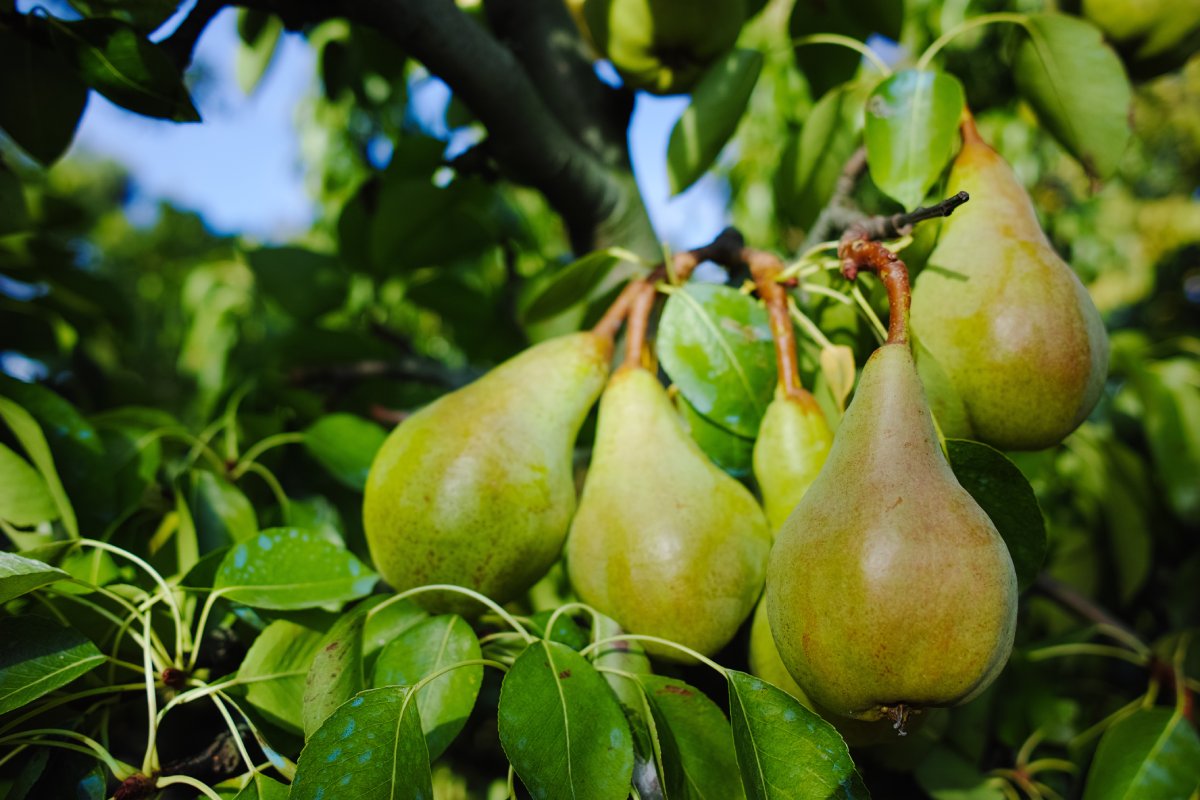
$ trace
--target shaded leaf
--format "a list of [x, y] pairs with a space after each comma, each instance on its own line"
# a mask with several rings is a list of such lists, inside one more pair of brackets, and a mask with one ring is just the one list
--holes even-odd
[[1040, 570], [1046, 553], [1047, 543], [1044, 520], [1032, 488], [1022, 472], [1001, 452], [985, 444], [966, 440], [947, 439], [945, 444], [950, 464], [958, 481], [971, 495], [992, 520], [1008, 548], [1013, 560], [1019, 587], [1024, 589], [1031, 585]]
[[261, 81], [274, 56], [283, 31], [283, 24], [279, 17], [259, 10], [242, 8], [239, 12], [239, 30], [242, 46], [238, 48], [235, 58], [235, 70], [238, 83], [243, 93], [250, 95]]
[[672, 195], [678, 194], [698, 180], [712, 165], [737, 128], [746, 109], [763, 66], [763, 54], [757, 50], [734, 49], [710, 67], [692, 93], [690, 103], [672, 130], [668, 146], [667, 159], [669, 184]]
[[246, 701], [273, 723], [292, 732], [301, 733], [303, 729], [302, 709], [306, 686], [306, 677], [323, 638], [321, 633], [285, 620], [277, 620], [266, 627], [251, 645], [238, 671], [238, 678], [246, 687]]
[[370, 593], [379, 578], [350, 552], [309, 531], [296, 528], [274, 528], [265, 530], [253, 539], [236, 545], [225, 556], [217, 572], [215, 586], [227, 599], [254, 607], [272, 609], [300, 609], [353, 600]]
[[727, 287], [711, 284], [690, 284], [673, 292], [666, 304], [659, 325], [655, 348], [664, 369], [690, 404], [708, 420], [740, 436], [753, 439], [774, 391], [776, 378], [774, 347], [766, 311], [753, 299]]
[[1120, 59], [1103, 40], [1101, 32], [1090, 23], [1077, 17], [1059, 14], [1041, 13], [1028, 15], [1022, 26], [1024, 33], [1016, 50], [1013, 67], [1018, 90], [1034, 109], [1042, 123], [1091, 174], [1099, 178], [1107, 178], [1115, 172], [1131, 133], [1129, 117], [1132, 100], [1132, 90]]
[[[0, 158], [0, 236], [28, 229], [30, 222], [29, 213], [20, 179], [12, 171], [4, 161]], [[0, 102], [3, 102], [3, 84], [0, 82]], [[0, 35], [0, 46], [3, 42], [2, 34]], [[1, 120], [0, 127], [4, 127]], [[9, 323], [5, 323], [6, 330]]]
[[834, 728], [785, 692], [751, 675], [734, 670], [727, 670], [731, 721], [736, 755], [747, 797], [752, 799], [821, 800], [828, 798], [868, 798], [869, 794], [856, 771], [844, 741]]
[[505, 677], [501, 691], [498, 714], [499, 737], [504, 751], [524, 785], [536, 797], [562, 796], [565, 787], [570, 787], [574, 800], [623, 800], [628, 796], [634, 761], [630, 728], [612, 690], [587, 660], [563, 644], [539, 639], [524, 650]]
[[387, 433], [376, 424], [351, 414], [337, 413], [321, 417], [305, 431], [304, 445], [308, 452], [344, 485], [359, 491], [363, 490], [376, 453], [387, 437]]
[[5, 397], [0, 397], [0, 416], [12, 431], [43, 478], [48, 490], [54, 499], [63, 525], [72, 538], [79, 538], [79, 532], [74, 510], [61, 484], [49, 446], [40, 426], [30, 413], [13, 401]]
[[6, 552], [0, 552], [0, 606], [15, 598], [40, 587], [61, 580], [70, 578], [70, 574], [63, 570], [24, 556]]
[[196, 469], [191, 471], [191, 509], [200, 551], [205, 554], [217, 548], [252, 538], [258, 531], [258, 524], [254, 508], [246, 496], [230, 481], [207, 470]]
[[298, 320], [311, 320], [340, 307], [345, 300], [349, 286], [349, 276], [336, 257], [297, 247], [262, 248], [248, 252], [246, 257], [254, 273], [258, 290], [275, 301], [290, 315]]
[[[833, 3], [822, 0], [797, 0], [793, 8], [789, 24], [789, 33], [794, 38], [821, 33], [837, 33], [865, 42], [873, 33], [894, 40], [899, 40], [904, 17], [905, 4], [898, 0], [849, 0]], [[796, 60], [811, 88], [813, 96], [821, 95], [836, 85], [849, 79], [858, 68], [862, 58], [857, 52], [840, 46], [821, 45], [796, 48]]]
[[[377, 687], [390, 685], [411, 686], [438, 671], [464, 661], [475, 660], [482, 658], [479, 642], [469, 624], [459, 615], [443, 615], [431, 618], [407, 629], [382, 650], [375, 664], [372, 686]], [[427, 684], [416, 694], [430, 759], [439, 757], [463, 728], [474, 706], [482, 682], [483, 668], [480, 664], [453, 669]]]
[[43, 478], [30, 464], [2, 443], [0, 443], [0, 518], [19, 526], [27, 526], [56, 519], [59, 515], [56, 504]]
[[749, 476], [752, 470], [752, 457], [754, 440], [733, 433], [717, 425], [698, 412], [683, 396], [679, 395], [676, 400], [676, 405], [691, 436], [711, 460], [722, 469], [734, 477], [743, 478]]
[[[88, 92], [66, 58], [56, 51], [6, 27], [0, 29], [0, 127], [30, 156], [47, 166], [59, 159], [70, 146], [87, 100]], [[45, 24], [30, 17], [25, 18], [28, 23], [40, 27]]]
[[337, 709], [312, 736], [301, 753], [290, 795], [291, 800], [331, 800], [342, 797], [364, 800], [433, 800], [429, 758], [422, 732], [418, 707], [405, 687], [384, 687], [363, 692]]
[[878, 187], [908, 210], [916, 209], [955, 151], [959, 121], [965, 102], [963, 86], [954, 76], [940, 72], [908, 70], [895, 74], [875, 88], [866, 104], [865, 139], [871, 176]]
[[289, 790], [288, 786], [264, 775], [260, 772], [255, 772], [250, 782], [235, 796], [234, 800], [288, 800]]
[[540, 286], [525, 303], [522, 317], [526, 323], [531, 324], [548, 319], [566, 310], [577, 303], [589, 298], [593, 292], [625, 256], [621, 250], [611, 248], [591, 252], [555, 272], [551, 278]]
[[1200, 786], [1200, 740], [1193, 725], [1176, 710], [1165, 708], [1142, 708], [1109, 728], [1098, 745], [1087, 779], [1083, 800], [1133, 800], [1137, 798], [1189, 798]]
[[90, 640], [75, 630], [50, 619], [29, 615], [0, 618], [0, 715], [9, 712], [69, 683], [105, 662], [105, 657]]
[[938, 746], [934, 748], [916, 769], [914, 776], [921, 787], [934, 800], [1005, 800], [1005, 795], [995, 784], [995, 778], [990, 779], [982, 774], [980, 770], [951, 748]]

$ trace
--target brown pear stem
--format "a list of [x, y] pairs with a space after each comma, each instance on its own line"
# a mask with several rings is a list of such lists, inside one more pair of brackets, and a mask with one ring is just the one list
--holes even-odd
[[596, 335], [611, 341], [615, 338], [617, 332], [629, 313], [630, 306], [637, 292], [639, 281], [632, 281], [625, 286], [597, 323], [593, 326], [592, 331]]
[[908, 344], [908, 323], [911, 298], [907, 267], [897, 255], [881, 244], [870, 240], [866, 232], [859, 229], [852, 229], [843, 236], [839, 245], [838, 255], [842, 262], [842, 273], [848, 280], [855, 280], [860, 269], [870, 271], [878, 275], [887, 292], [889, 304], [889, 320], [887, 344]]
[[774, 342], [778, 369], [778, 386], [785, 395], [798, 398], [808, 394], [802, 387], [799, 375], [793, 325], [789, 314], [786, 291], [777, 279], [784, 268], [782, 260], [774, 254], [745, 247], [740, 255], [750, 270], [759, 294], [767, 308]]
[[968, 108], [964, 107], [960, 121], [960, 131], [963, 138], [964, 144], [986, 144], [979, 132], [975, 122], [975, 118]]
[[626, 339], [626, 350], [623, 368], [646, 367], [644, 358], [646, 338], [650, 317], [656, 297], [657, 291], [653, 283], [646, 279], [634, 283], [627, 324]]

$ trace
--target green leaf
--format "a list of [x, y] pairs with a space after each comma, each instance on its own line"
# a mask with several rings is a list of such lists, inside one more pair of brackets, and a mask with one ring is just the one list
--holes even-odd
[[430, 765], [417, 704], [406, 687], [384, 687], [363, 692], [337, 709], [310, 738], [300, 756], [295, 779], [291, 789], [290, 800], [330, 800], [353, 797], [357, 800], [433, 800]]
[[559, 614], [555, 620], [553, 630], [547, 633], [546, 628], [555, 612], [551, 610], [544, 610], [533, 615], [526, 626], [531, 634], [565, 644], [572, 649], [578, 651], [590, 644], [591, 638], [588, 632], [579, 626], [568, 613]]
[[[459, 615], [443, 615], [431, 618], [409, 628], [384, 648], [376, 661], [372, 683], [374, 687], [391, 685], [410, 686], [444, 668], [469, 660], [482, 658], [479, 642], [469, 624]], [[453, 669], [427, 684], [416, 695], [430, 760], [438, 758], [461, 731], [474, 705], [482, 683], [483, 668], [480, 664]]]
[[70, 0], [70, 4], [89, 17], [113, 17], [129, 23], [148, 33], [163, 25], [173, 15], [180, 4], [178, 0]]
[[763, 54], [757, 50], [734, 49], [710, 67], [692, 93], [691, 102], [672, 130], [667, 153], [669, 182], [672, 195], [678, 194], [692, 185], [709, 169], [734, 133], [747, 107], [763, 66]]
[[56, 505], [42, 477], [28, 462], [0, 442], [0, 518], [19, 526], [27, 526], [42, 522], [57, 519], [59, 515]]
[[255, 772], [250, 783], [235, 796], [234, 800], [288, 800], [289, 794], [289, 787], [264, 775], [260, 772]]
[[534, 797], [560, 797], [569, 786], [573, 800], [623, 800], [628, 797], [634, 761], [630, 728], [613, 693], [605, 681], [586, 659], [563, 644], [540, 640], [526, 648], [511, 667], [502, 684], [498, 713], [499, 734], [502, 748], [524, 785]]
[[893, 75], [875, 89], [866, 105], [865, 138], [871, 177], [878, 187], [908, 210], [917, 208], [955, 151], [959, 121], [965, 102], [964, 90], [958, 79], [948, 73], [908, 70]]
[[526, 301], [522, 317], [528, 325], [554, 317], [579, 302], [586, 300], [624, 257], [623, 251], [611, 248], [591, 252], [559, 270]]
[[50, 619], [30, 615], [0, 618], [0, 715], [9, 712], [69, 683], [105, 662], [106, 658], [89, 639], [76, 631]]
[[1112, 726], [1104, 735], [1097, 747], [1087, 779], [1083, 800], [1135, 800], [1141, 798], [1188, 798], [1200, 787], [1200, 740], [1193, 725], [1176, 710], [1164, 708], [1143, 708]]
[[[383, 648], [405, 631], [429, 617], [427, 612], [409, 598], [390, 602], [380, 611], [369, 614], [364, 629], [364, 669], [367, 674], [373, 674], [373, 663]], [[362, 601], [364, 606], [372, 608], [392, 599], [382, 595], [374, 595]]]
[[[235, 58], [235, 70], [238, 83], [243, 92], [248, 95], [252, 93], [261, 81], [272, 60], [283, 32], [283, 24], [279, 17], [261, 11], [250, 9], [240, 9], [239, 14], [239, 31], [242, 35], [242, 46], [238, 48]], [[251, 17], [255, 18], [254, 30], [247, 30], [246, 21]]]
[[311, 456], [315, 459], [343, 484], [362, 492], [376, 453], [387, 438], [387, 433], [377, 425], [354, 415], [343, 413], [322, 416], [305, 431], [304, 445]]
[[253, 539], [236, 545], [225, 556], [217, 572], [215, 586], [226, 599], [253, 607], [280, 610], [309, 608], [357, 599], [370, 593], [379, 578], [350, 552], [309, 531], [296, 528], [273, 528], [265, 530]]
[[1111, 176], [1116, 170], [1131, 134], [1129, 118], [1132, 101], [1132, 90], [1120, 59], [1103, 40], [1101, 32], [1090, 23], [1076, 17], [1058, 14], [1041, 13], [1027, 15], [1022, 26], [1024, 33], [1016, 50], [1013, 67], [1018, 90], [1033, 108], [1043, 124], [1092, 176], [1103, 179]]
[[303, 729], [302, 709], [306, 686], [306, 677], [323, 638], [321, 633], [285, 620], [277, 620], [266, 627], [251, 645], [238, 671], [238, 680], [246, 686], [246, 701], [273, 723], [294, 733], [301, 733]]
[[984, 776], [976, 766], [948, 747], [936, 746], [919, 764], [914, 775], [921, 788], [934, 800], [1005, 800], [1005, 794], [994, 785], [994, 780]]
[[371, 226], [370, 245], [370, 261], [385, 274], [431, 266], [443, 266], [459, 259], [480, 253], [496, 240], [496, 232], [492, 206], [493, 192], [480, 181], [461, 178], [444, 187], [435, 186], [429, 178], [397, 175], [390, 169], [382, 188]]
[[690, 284], [673, 292], [666, 304], [659, 324], [656, 349], [664, 369], [683, 395], [699, 413], [715, 424], [743, 437], [753, 438], [773, 394], [776, 380], [776, 362], [767, 313], [755, 300], [730, 288], [712, 284]]
[[[653, 670], [648, 657], [640, 642], [618, 639], [601, 646], [594, 656], [593, 663], [595, 667], [635, 674], [650, 674]], [[640, 687], [627, 679], [612, 672], [601, 672], [621, 703], [628, 709], [639, 710], [645, 705]], [[617, 623], [609, 617], [597, 613], [593, 634], [595, 640], [610, 639], [624, 632]]]
[[70, 22], [55, 22], [54, 33], [75, 48], [81, 76], [87, 84], [114, 103], [136, 113], [179, 122], [199, 122], [200, 117], [192, 102], [178, 67], [160, 46], [152, 43], [131, 26], [113, 18], [96, 18]]
[[992, 520], [1008, 548], [1013, 560], [1019, 586], [1022, 590], [1031, 585], [1041, 568], [1047, 550], [1047, 540], [1043, 516], [1031, 486], [1019, 469], [1001, 452], [985, 444], [966, 440], [946, 439], [946, 448], [949, 461], [956, 478]]
[[676, 401], [676, 405], [691, 436], [711, 460], [722, 469], [734, 477], [743, 478], [751, 475], [754, 439], [739, 436], [715, 424], [699, 413], [681, 393]]
[[1200, 486], [1194, 477], [1200, 473], [1200, 373], [1193, 359], [1170, 359], [1156, 363], [1151, 369], [1139, 370], [1134, 376], [1134, 384], [1145, 408], [1143, 423], [1155, 465], [1157, 479], [1163, 482], [1170, 507], [1179, 518], [1193, 524], [1200, 523]]
[[[70, 146], [87, 100], [87, 89], [62, 54], [8, 28], [0, 28], [0, 127], [30, 156], [47, 166], [58, 160]], [[41, 28], [46, 24], [30, 15], [24, 18], [32, 27]]]
[[807, 117], [790, 153], [783, 158], [777, 176], [781, 213], [798, 226], [808, 229], [832, 196], [847, 161], [857, 149], [863, 133], [866, 101], [875, 83], [862, 80], [836, 86], [819, 99]]
[[[25, 230], [30, 226], [29, 212], [21, 182], [4, 161], [0, 158], [0, 236]], [[0, 78], [0, 92], [2, 92], [3, 78]], [[0, 42], [3, 42], [3, 37], [0, 33]], [[0, 103], [4, 96], [0, 93]]]
[[785, 692], [751, 675], [734, 670], [726, 670], [729, 693], [730, 715], [736, 755], [747, 797], [753, 800], [814, 800], [864, 798], [870, 797], [856, 770], [843, 740], [834, 728]]
[[706, 696], [698, 690], [679, 680], [655, 675], [638, 675], [653, 714], [656, 730], [660, 738], [670, 737], [672, 744], [664, 749], [663, 765], [666, 770], [678, 769], [688, 790], [686, 797], [737, 800], [746, 796], [739, 776], [731, 727], [723, 712]]
[[207, 553], [219, 547], [243, 541], [253, 537], [259, 530], [255, 510], [245, 494], [227, 479], [207, 470], [196, 469], [191, 472], [191, 506], [200, 552]]
[[8, 398], [0, 396], [0, 416], [12, 431], [41, 475], [56, 504], [63, 526], [72, 538], [79, 538], [79, 530], [73, 508], [60, 481], [49, 446], [40, 426], [30, 413]]
[[[797, 38], [811, 34], [836, 33], [865, 42], [872, 34], [878, 34], [893, 40], [899, 40], [904, 18], [905, 3], [899, 0], [844, 0], [840, 2], [829, 2], [825, 0], [798, 0], [793, 7], [789, 25], [790, 37]], [[855, 51], [839, 45], [810, 45], [796, 48], [796, 61], [810, 86], [813, 96], [818, 96], [853, 76], [863, 58]]]
[[359, 607], [349, 613], [342, 615], [323, 638], [307, 674], [302, 717], [305, 736], [310, 737], [337, 708], [365, 688], [362, 660], [365, 608]]
[[341, 307], [345, 300], [349, 287], [349, 276], [336, 257], [296, 247], [259, 248], [247, 253], [247, 260], [254, 273], [259, 292], [277, 302], [284, 311], [298, 320], [308, 321]]
[[6, 552], [0, 552], [0, 606], [15, 598], [40, 587], [61, 580], [70, 578], [70, 574], [63, 570], [24, 556]]

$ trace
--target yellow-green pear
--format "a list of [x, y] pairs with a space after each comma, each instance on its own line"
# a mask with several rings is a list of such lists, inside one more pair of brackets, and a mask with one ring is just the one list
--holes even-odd
[[[608, 373], [612, 346], [608, 338], [589, 332], [558, 337], [533, 346], [464, 388], [445, 395], [406, 419], [392, 432], [376, 456], [364, 490], [364, 527], [371, 555], [380, 573], [396, 591], [439, 582], [464, 586], [504, 603], [532, 586], [559, 557], [576, 502], [572, 465], [574, 442], [582, 422], [603, 387]], [[459, 594], [422, 594], [413, 598], [432, 609], [479, 613], [481, 606]]]
[[776, 537], [768, 568], [766, 598], [771, 631], [784, 665], [808, 698], [834, 715], [868, 721], [888, 718], [902, 723], [910, 712], [964, 702], [983, 690], [1000, 673], [1012, 649], [1017, 609], [1017, 582], [1010, 554], [990, 519], [956, 479], [942, 453], [908, 344], [901, 341], [879, 347], [864, 366], [855, 396], [839, 426], [825, 466]]
[[[628, 632], [666, 638], [709, 656], [725, 645], [750, 613], [761, 591], [771, 539], [764, 513], [746, 488], [712, 464], [685, 430], [665, 391], [654, 374], [638, 366], [626, 365], [615, 372], [601, 399], [593, 457], [566, 547], [569, 577], [581, 599], [615, 620]], [[654, 656], [687, 662], [688, 658], [672, 648], [646, 645]]]
[[964, 124], [964, 143], [950, 174], [948, 192], [968, 191], [971, 199], [944, 222], [939, 241], [912, 293], [911, 324], [915, 335], [941, 366], [962, 401], [975, 438], [1004, 450], [1036, 450], [1055, 445], [1078, 427], [1098, 402], [1107, 373], [1108, 341], [1101, 317], [1080, 280], [1054, 249], [1040, 227], [1031, 200], [1006, 161], [980, 138], [971, 122]]
[[778, 531], [814, 480], [823, 466], [833, 439], [833, 435], [823, 413], [810, 393], [803, 390], [786, 391], [780, 388], [768, 407], [761, 422], [752, 457], [754, 474], [760, 489], [766, 514], [772, 533]]
[[583, 13], [591, 38], [599, 51], [611, 61], [629, 87], [659, 94], [671, 94], [685, 92], [692, 88], [707, 69], [734, 46], [746, 15], [746, 0], [584, 0]]

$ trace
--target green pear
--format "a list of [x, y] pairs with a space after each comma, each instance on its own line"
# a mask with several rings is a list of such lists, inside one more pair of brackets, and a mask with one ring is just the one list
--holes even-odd
[[[610, 362], [612, 341], [592, 333], [580, 333], [547, 340], [506, 361], [472, 384], [440, 398], [403, 421], [388, 437], [374, 460], [365, 489], [363, 517], [367, 542], [377, 569], [396, 591], [439, 582], [464, 586], [504, 603], [521, 594], [544, 575], [560, 554], [576, 501], [573, 473], [573, 445], [582, 422], [605, 384]], [[421, 594], [414, 598], [433, 611], [480, 612], [480, 604], [455, 593]]]
[[734, 46], [746, 15], [746, 0], [584, 0], [583, 13], [591, 38], [598, 50], [611, 61], [629, 87], [659, 94], [671, 94], [685, 92], [692, 88], [707, 69]]
[[824, 468], [778, 534], [768, 566], [766, 597], [771, 631], [784, 665], [809, 698], [835, 715], [869, 721], [887, 717], [901, 724], [910, 712], [962, 703], [982, 691], [1001, 671], [1011, 651], [1016, 623], [1017, 582], [1010, 554], [990, 519], [957, 481], [941, 451], [910, 350], [902, 343], [881, 345], [864, 366], [856, 393], [839, 427]]
[[752, 458], [755, 477], [760, 489], [767, 518], [772, 532], [778, 531], [814, 480], [823, 466], [833, 439], [833, 435], [823, 413], [810, 393], [789, 393], [779, 389], [764, 414], [755, 443]]
[[[628, 632], [666, 638], [709, 656], [727, 644], [748, 615], [761, 591], [771, 539], [766, 518], [749, 490], [712, 464], [685, 430], [662, 385], [653, 374], [637, 366], [624, 366], [613, 375], [601, 400], [593, 457], [566, 547], [569, 579], [582, 600], [618, 622]], [[675, 649], [647, 645], [650, 654], [686, 663], [690, 660]]]
[[914, 334], [942, 367], [965, 407], [970, 428], [979, 440], [1006, 450], [1036, 450], [1055, 445], [1073, 431], [1091, 412], [1101, 393], [1107, 372], [1108, 342], [1101, 316], [1076, 275], [1056, 252], [1041, 229], [1029, 197], [1008, 164], [978, 136], [972, 123], [964, 124], [964, 143], [950, 174], [948, 192], [967, 191], [972, 199], [945, 221], [938, 245], [917, 280], [912, 297], [911, 323]]

